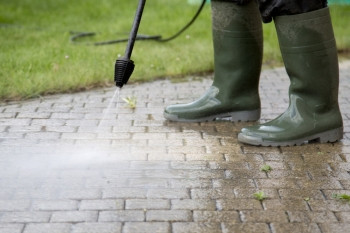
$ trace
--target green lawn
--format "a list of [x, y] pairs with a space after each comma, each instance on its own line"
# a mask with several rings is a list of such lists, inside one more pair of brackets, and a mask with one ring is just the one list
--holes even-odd
[[[63, 0], [0, 0], [0, 100], [24, 99], [51, 93], [75, 91], [113, 84], [114, 63], [118, 56], [124, 54], [126, 43], [103, 46], [95, 46], [82, 44], [74, 44], [70, 42], [70, 31], [96, 31], [98, 36], [81, 40], [83, 42], [100, 41], [128, 37], [138, 0], [77, 0], [73, 1]], [[129, 82], [147, 81], [159, 78], [209, 71], [213, 69], [213, 54], [211, 36], [210, 8], [208, 4], [193, 26], [176, 40], [166, 43], [161, 43], [153, 41], [144, 41], [136, 42], [132, 57], [137, 66]], [[165, 38], [176, 32], [189, 21], [197, 10], [198, 6], [189, 4], [184, 0], [154, 0], [147, 1], [139, 33], [151, 35], [162, 34]], [[339, 49], [344, 50], [350, 48], [350, 13], [350, 6], [342, 6], [332, 5], [331, 10]], [[265, 51], [264, 61], [265, 65], [282, 64], [273, 24], [264, 25]]]

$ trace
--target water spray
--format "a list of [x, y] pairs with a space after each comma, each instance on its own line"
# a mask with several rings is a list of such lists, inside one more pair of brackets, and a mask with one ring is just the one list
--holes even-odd
[[147, 0], [139, 0], [138, 6], [136, 12], [134, 20], [128, 41], [128, 42], [124, 56], [116, 60], [115, 65], [115, 67], [114, 80], [117, 87], [122, 88], [128, 81], [133, 71], [135, 66], [134, 62], [130, 59], [134, 45], [137, 36], [137, 32], [140, 24], [143, 11], [146, 1]]

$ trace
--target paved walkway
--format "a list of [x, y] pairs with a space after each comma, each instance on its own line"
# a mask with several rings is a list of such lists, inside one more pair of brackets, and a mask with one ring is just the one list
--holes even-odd
[[[332, 194], [350, 194], [350, 61], [341, 64], [340, 102], [345, 124], [345, 137], [342, 142], [333, 144], [313, 144], [296, 147], [268, 148], [247, 146], [237, 142], [237, 134], [246, 123], [235, 124], [225, 121], [210, 123], [172, 123], [164, 120], [162, 114], [164, 106], [176, 102], [186, 102], [199, 96], [211, 84], [210, 77], [189, 82], [175, 83], [160, 81], [139, 85], [126, 85], [121, 92], [121, 98], [133, 96], [137, 97], [137, 107], [132, 109], [123, 101], [112, 101], [110, 111], [105, 111], [114, 93], [115, 88], [104, 89], [76, 94], [56, 95], [28, 101], [0, 105], [0, 233], [117, 233], [158, 232], [162, 233], [271, 232], [350, 232], [350, 203], [336, 198]], [[288, 79], [283, 68], [263, 71], [261, 80], [262, 122], [271, 119], [283, 111], [288, 105]], [[262, 190], [267, 198], [260, 202], [252, 194]], [[265, 163], [273, 169], [267, 173], [260, 170]]]

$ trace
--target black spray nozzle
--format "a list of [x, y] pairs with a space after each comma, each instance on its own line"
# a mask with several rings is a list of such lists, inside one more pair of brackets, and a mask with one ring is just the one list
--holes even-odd
[[133, 61], [124, 57], [117, 59], [115, 63], [115, 67], [114, 80], [117, 87], [122, 88], [124, 84], [126, 84], [128, 81], [133, 71], [135, 66]]
[[126, 84], [130, 77], [133, 71], [135, 66], [133, 61], [131, 60], [130, 59], [136, 38], [138, 29], [140, 24], [142, 15], [146, 0], [139, 0], [139, 2], [132, 27], [129, 38], [124, 57], [117, 59], [115, 65], [115, 71], [114, 78], [116, 86], [121, 88], [124, 84]]

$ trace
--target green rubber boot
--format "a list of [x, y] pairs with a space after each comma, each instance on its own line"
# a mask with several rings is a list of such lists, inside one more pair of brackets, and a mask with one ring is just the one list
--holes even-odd
[[334, 142], [343, 138], [343, 123], [338, 103], [339, 73], [336, 45], [333, 32], [330, 16], [328, 7], [323, 9], [297, 15], [279, 16], [274, 19], [280, 46], [285, 66], [291, 82], [289, 90], [289, 107], [285, 112], [275, 119], [264, 124], [243, 128], [238, 136], [238, 140], [244, 143], [253, 145], [270, 146], [285, 146], [300, 145], [307, 142]]
[[213, 36], [214, 52], [214, 80], [212, 85], [202, 97], [192, 103], [184, 104], [171, 105], [165, 108], [164, 115], [165, 118], [172, 121], [191, 122], [213, 121], [220, 118], [226, 118], [231, 117], [231, 121], [254, 121], [260, 119], [260, 100], [258, 90], [258, 86], [261, 68], [263, 40], [262, 31], [262, 25], [257, 3], [255, 1], [243, 6], [239, 6], [231, 2], [211, 1], [212, 9]]

